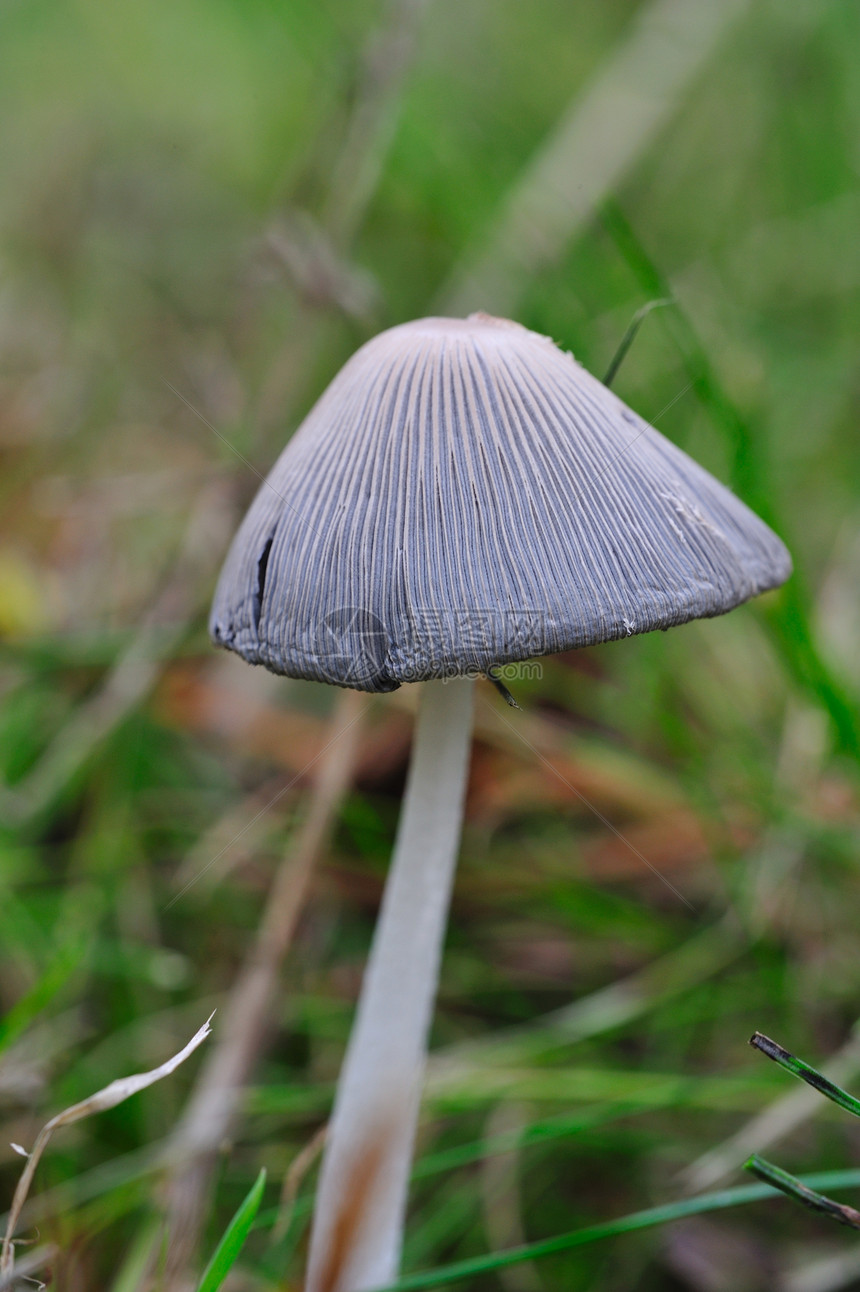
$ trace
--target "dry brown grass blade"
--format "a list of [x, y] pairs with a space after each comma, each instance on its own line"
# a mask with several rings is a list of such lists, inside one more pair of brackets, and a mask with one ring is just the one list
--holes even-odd
[[32, 1281], [33, 1288], [41, 1288], [47, 1285], [36, 1280], [31, 1280], [31, 1276], [42, 1270], [56, 1257], [58, 1249], [52, 1245], [44, 1245], [29, 1252], [17, 1262], [17, 1267], [4, 1274], [0, 1274], [0, 1292], [6, 1292], [21, 1280]]
[[277, 1218], [271, 1232], [270, 1243], [274, 1245], [281, 1241], [288, 1232], [300, 1186], [308, 1172], [322, 1153], [328, 1133], [328, 1123], [324, 1123], [293, 1160], [285, 1176], [281, 1193]]
[[0, 1257], [0, 1274], [10, 1273], [14, 1265], [14, 1250], [13, 1237], [39, 1161], [54, 1131], [116, 1106], [128, 1098], [169, 1075], [192, 1054], [210, 1033], [211, 1016], [182, 1049], [155, 1069], [115, 1080], [86, 1099], [73, 1105], [51, 1118], [39, 1132], [15, 1191], [10, 1209]]
[[[528, 1240], [522, 1214], [521, 1166], [521, 1143], [516, 1143], [504, 1152], [489, 1152], [480, 1165], [479, 1183], [487, 1245], [490, 1250], [502, 1250], [522, 1245]], [[519, 1140], [534, 1118], [528, 1105], [521, 1102], [502, 1100], [489, 1112], [484, 1130], [485, 1139], [490, 1144], [499, 1138]], [[524, 1263], [497, 1270], [497, 1276], [506, 1292], [540, 1292], [543, 1284], [533, 1262]]]
[[307, 817], [294, 846], [289, 848], [275, 876], [259, 931], [226, 1005], [219, 1042], [204, 1067], [184, 1115], [168, 1147], [167, 1224], [170, 1237], [166, 1281], [167, 1289], [185, 1288], [197, 1244], [203, 1207], [213, 1164], [222, 1145], [234, 1129], [244, 1086], [262, 1048], [280, 965], [289, 946], [318, 859], [324, 849], [339, 806], [352, 778], [360, 724], [365, 706], [364, 696], [352, 690], [339, 694], [326, 753], [320, 760]]

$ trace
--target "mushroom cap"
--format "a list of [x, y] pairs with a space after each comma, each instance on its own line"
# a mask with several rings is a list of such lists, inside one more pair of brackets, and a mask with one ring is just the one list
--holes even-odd
[[277, 673], [371, 691], [391, 691], [404, 682], [483, 672], [500, 665], [720, 614], [787, 579], [792, 561], [780, 539], [730, 491], [659, 433], [550, 340], [510, 321], [479, 314], [463, 319], [428, 318], [393, 327], [366, 343], [344, 366], [296, 432], [260, 489], [232, 543], [217, 588], [210, 621], [212, 640]]

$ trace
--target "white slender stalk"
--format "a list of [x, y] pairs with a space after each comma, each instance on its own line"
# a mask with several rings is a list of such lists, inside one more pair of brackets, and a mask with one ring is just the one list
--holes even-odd
[[424, 683], [403, 809], [377, 927], [349, 1044], [341, 1073], [319, 1185], [311, 1241], [306, 1292], [357, 1292], [393, 1281], [398, 1273], [412, 1153], [429, 1032], [460, 835], [472, 722], [473, 682], [462, 680]]

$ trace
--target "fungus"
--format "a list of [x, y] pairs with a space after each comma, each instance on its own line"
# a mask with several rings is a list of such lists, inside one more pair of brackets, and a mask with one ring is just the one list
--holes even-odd
[[780, 539], [744, 504], [550, 341], [511, 321], [475, 314], [466, 319], [426, 318], [392, 328], [365, 344], [337, 375], [277, 461], [236, 535], [218, 584], [210, 625], [214, 642], [278, 673], [374, 692], [392, 691], [407, 681], [423, 684], [405, 799], [383, 902], [339, 1085], [319, 1183], [306, 1292], [356, 1292], [392, 1281], [397, 1273], [422, 1073], [461, 824], [472, 716], [473, 679], [511, 663], [723, 613], [788, 578], [792, 562]]

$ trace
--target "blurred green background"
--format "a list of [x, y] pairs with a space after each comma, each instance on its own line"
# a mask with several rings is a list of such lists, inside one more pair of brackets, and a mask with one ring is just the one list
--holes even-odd
[[[514, 688], [526, 712], [511, 717], [488, 686], [481, 694], [465, 835], [432, 1042], [440, 1052], [425, 1100], [405, 1262], [412, 1271], [539, 1239], [732, 1181], [747, 1152], [760, 1148], [793, 1171], [860, 1166], [858, 1129], [816, 1100], [786, 1105], [793, 1083], [745, 1045], [758, 1027], [815, 1064], [838, 1052], [842, 1079], [860, 1081], [858, 916], [860, 584], [860, 7], [846, 0], [393, 0], [67, 0], [7, 0], [0, 12], [0, 637], [0, 1008], [0, 1160], [5, 1208], [22, 1165], [9, 1142], [29, 1145], [47, 1117], [116, 1077], [158, 1065], [229, 999], [278, 872], [300, 839], [338, 696], [331, 688], [276, 679], [209, 648], [204, 621], [218, 566], [244, 507], [296, 424], [354, 348], [381, 327], [428, 313], [500, 312], [550, 335], [601, 376], [636, 310], [658, 296], [677, 302], [648, 317], [614, 385], [620, 395], [752, 504], [785, 537], [797, 564], [791, 584], [728, 617], [543, 661], [542, 675]], [[270, 1175], [260, 1220], [231, 1276], [234, 1291], [300, 1287], [314, 1166], [294, 1175], [298, 1205], [278, 1217], [280, 1182], [325, 1121], [379, 900], [406, 768], [414, 695], [409, 688], [365, 705], [352, 763], [281, 970], [267, 1036], [235, 1125], [206, 1176], [205, 1206], [188, 1265], [208, 1254], [262, 1164]], [[53, 1287], [90, 1292], [172, 1287], [159, 1262], [170, 1170], [163, 1159], [206, 1053], [125, 1105], [57, 1134], [39, 1170], [24, 1231], [57, 1245]], [[860, 1288], [860, 1260], [850, 1236], [780, 1200], [671, 1225], [470, 1279], [477, 1292]]]

